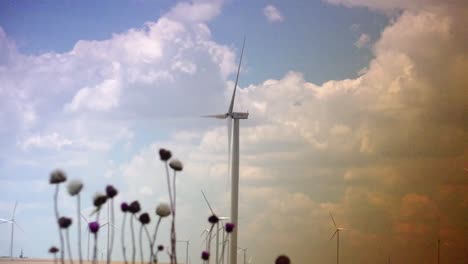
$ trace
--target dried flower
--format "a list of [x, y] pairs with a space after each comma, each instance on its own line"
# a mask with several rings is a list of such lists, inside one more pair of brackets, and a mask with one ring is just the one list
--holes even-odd
[[67, 186], [68, 193], [72, 196], [79, 194], [83, 187], [83, 183], [79, 180], [73, 180], [69, 182]]
[[159, 151], [160, 159], [163, 161], [168, 161], [171, 157], [172, 155], [170, 151], [162, 148]]
[[207, 251], [203, 251], [201, 255], [201, 258], [204, 260], [208, 260], [210, 256], [210, 253]]
[[129, 211], [129, 206], [126, 202], [122, 202], [121, 204], [121, 208], [122, 212], [126, 213], [127, 212]]
[[225, 228], [225, 229], [227, 233], [231, 233], [234, 229], [235, 228], [235, 224], [233, 223], [226, 223]]
[[284, 255], [281, 255], [277, 257], [275, 261], [275, 264], [290, 264], [290, 260], [288, 256]]
[[161, 217], [166, 217], [170, 215], [171, 214], [171, 210], [168, 204], [164, 203], [162, 203], [158, 205], [156, 209], [156, 214]]
[[157, 249], [159, 250], [157, 251], [163, 251], [164, 250], [164, 246], [162, 245], [158, 245]]
[[107, 196], [99, 192], [94, 195], [93, 202], [94, 206], [99, 207], [103, 205], [107, 200]]
[[99, 223], [95, 221], [96, 222], [91, 222], [88, 224], [90, 232], [94, 234], [97, 233], [100, 227]]
[[182, 171], [183, 167], [183, 165], [178, 159], [174, 159], [170, 161], [169, 165], [173, 170], [178, 171]]
[[216, 215], [212, 214], [214, 215], [211, 215], [208, 219], [208, 220], [211, 224], [215, 224], [218, 223], [219, 219]]
[[60, 227], [61, 228], [65, 229], [69, 227], [72, 223], [72, 219], [67, 217], [61, 217], [58, 219], [58, 223]]
[[49, 249], [49, 253], [54, 254], [60, 251], [59, 250], [57, 247], [53, 246], [50, 248]]
[[148, 224], [150, 221], [150, 217], [148, 213], [142, 213], [139, 217], [139, 221], [140, 221], [142, 225]]
[[133, 215], [134, 214], [138, 213], [141, 209], [140, 205], [138, 201], [133, 201], [129, 206], [129, 213], [130, 211]]
[[107, 185], [106, 188], [106, 193], [109, 198], [114, 198], [118, 193], [118, 191], [111, 185]]
[[50, 175], [50, 179], [49, 180], [50, 184], [59, 184], [66, 181], [67, 178], [64, 172], [60, 170], [56, 169], [58, 170], [53, 171]]

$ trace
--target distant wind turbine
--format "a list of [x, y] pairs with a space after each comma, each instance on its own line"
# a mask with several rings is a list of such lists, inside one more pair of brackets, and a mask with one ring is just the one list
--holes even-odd
[[[219, 221], [216, 225], [216, 259], [215, 263], [218, 263], [219, 261], [219, 229], [220, 231], [219, 225]], [[218, 219], [221, 221], [229, 219], [229, 217], [219, 216], [216, 214], [215, 213], [210, 204], [203, 190], [201, 192], [207, 205], [209, 208], [212, 214], [218, 216]]]
[[[247, 248], [238, 247], [238, 249], [243, 251], [243, 264], [246, 264], [246, 254]], [[250, 260], [249, 261], [250, 263]]]
[[10, 250], [10, 258], [13, 259], [13, 255], [14, 237], [14, 229], [15, 225], [22, 231], [24, 232], [22, 228], [18, 225], [15, 219], [15, 214], [17, 206], [17, 202], [16, 201], [13, 209], [12, 216], [10, 219], [1, 219], [0, 217], [0, 224], [6, 223], [10, 223], [11, 225], [11, 231]]
[[[231, 177], [231, 221], [236, 226], [230, 236], [230, 264], [237, 264], [237, 240], [239, 227], [238, 224], [238, 204], [239, 182], [239, 119], [248, 119], [249, 113], [239, 112], [233, 112], [236, 90], [237, 88], [240, 70], [245, 44], [245, 37], [244, 39], [240, 59], [238, 66], [236, 79], [230, 104], [227, 113], [222, 114], [203, 116], [205, 117], [221, 119], [227, 119], [228, 135], [228, 166]], [[234, 127], [232, 130], [232, 123], [234, 123]], [[232, 146], [232, 154], [231, 151], [231, 144]], [[233, 132], [233, 137], [231, 138], [232, 134]]]
[[189, 262], [189, 247], [190, 239], [188, 240], [179, 240], [175, 242], [179, 242], [186, 243], [186, 260], [185, 264], [188, 264]]
[[330, 216], [332, 220], [335, 227], [335, 231], [330, 239], [331, 241], [336, 234], [337, 238], [337, 264], [339, 264], [339, 235], [341, 230], [343, 230], [345, 229], [337, 226], [332, 214], [330, 211]]

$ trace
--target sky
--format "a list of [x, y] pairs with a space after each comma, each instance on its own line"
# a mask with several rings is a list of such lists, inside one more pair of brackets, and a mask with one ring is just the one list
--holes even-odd
[[[288, 254], [293, 263], [335, 263], [336, 245], [330, 238], [335, 230], [329, 212], [345, 230], [340, 234], [341, 263], [377, 263], [390, 258], [393, 263], [436, 263], [437, 240], [441, 239], [441, 263], [468, 263], [468, 137], [467, 106], [468, 66], [468, 6], [464, 1], [410, 0], [237, 1], [233, 0], [159, 1], [138, 0], [118, 1], [7, 1], [0, 1], [0, 217], [8, 219], [17, 200], [18, 204], [16, 218], [23, 231], [15, 230], [15, 256], [22, 250], [28, 257], [48, 257], [47, 248], [58, 243], [53, 211], [53, 187], [48, 184], [49, 173], [57, 168], [63, 169], [70, 179], [81, 179], [85, 185], [82, 195], [84, 213], [92, 211], [92, 195], [111, 183], [120, 190], [116, 202], [138, 200], [153, 217], [157, 203], [168, 201], [164, 170], [156, 152], [162, 147], [170, 149], [184, 164], [184, 170], [177, 178], [177, 238], [190, 240], [190, 259], [197, 264], [202, 249], [200, 233], [206, 228], [209, 211], [201, 195], [203, 188], [218, 215], [229, 215], [229, 202], [226, 122], [217, 120], [201, 119], [200, 115], [222, 113], [227, 111], [244, 36], [246, 43], [235, 110], [250, 112], [249, 119], [240, 121], [240, 154], [239, 246], [246, 248], [252, 263], [272, 263], [279, 254]], [[75, 217], [75, 200], [62, 189], [59, 204], [61, 214]], [[0, 224], [0, 256], [9, 254], [10, 225]], [[168, 244], [168, 222], [163, 224], [159, 243]], [[184, 259], [184, 245], [179, 244], [179, 258]], [[120, 250], [114, 250], [116, 259], [122, 258]], [[70, 238], [76, 241], [74, 228]]]

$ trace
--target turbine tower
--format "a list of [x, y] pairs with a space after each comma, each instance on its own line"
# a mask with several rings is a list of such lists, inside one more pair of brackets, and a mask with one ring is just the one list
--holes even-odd
[[[228, 149], [229, 169], [231, 177], [231, 216], [230, 216], [232, 223], [236, 226], [230, 236], [230, 264], [237, 264], [237, 240], [239, 227], [238, 224], [238, 204], [239, 182], [239, 119], [248, 119], [248, 113], [240, 112], [233, 112], [236, 91], [238, 82], [243, 53], [245, 45], [245, 38], [244, 38], [236, 79], [230, 104], [227, 113], [223, 114], [204, 116], [205, 117], [221, 119], [227, 119], [228, 129]], [[233, 130], [232, 127], [232, 123], [234, 123]], [[232, 152], [231, 149], [231, 144], [232, 146]]]
[[19, 226], [15, 220], [15, 214], [17, 206], [17, 202], [16, 201], [13, 209], [12, 216], [10, 219], [4, 219], [0, 218], [0, 224], [5, 223], [9, 223], [11, 224], [10, 249], [10, 258], [13, 259], [13, 255], [14, 237], [14, 229], [15, 225], [22, 231], [23, 231], [20, 226]]
[[339, 264], [339, 235], [341, 230], [343, 230], [345, 229], [337, 226], [332, 214], [330, 211], [330, 216], [332, 220], [335, 227], [335, 231], [330, 239], [331, 241], [336, 234], [337, 238], [337, 264]]

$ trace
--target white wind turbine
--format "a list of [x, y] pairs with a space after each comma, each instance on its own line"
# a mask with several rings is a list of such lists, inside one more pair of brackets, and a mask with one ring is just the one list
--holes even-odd
[[331, 241], [336, 234], [337, 238], [337, 264], [339, 264], [339, 238], [340, 230], [344, 230], [345, 229], [337, 226], [332, 214], [331, 213], [330, 211], [330, 216], [332, 220], [335, 227], [335, 231], [330, 239]]
[[[90, 260], [89, 255], [89, 250], [90, 234], [88, 226], [90, 222], [83, 214], [84, 213], [80, 212], [82, 218], [83, 218], [86, 223], [86, 229], [85, 229], [87, 233], [87, 258], [88, 262]], [[118, 229], [116, 226], [108, 221], [105, 222], [101, 224], [100, 223], [100, 228], [101, 228], [107, 225], [109, 227], [110, 226], [112, 226], [114, 228]], [[107, 242], [107, 248], [106, 252], [108, 252], [109, 248], [109, 228], [108, 229]], [[101, 253], [102, 255], [102, 250]]]
[[[239, 119], [248, 119], [249, 113], [239, 112], [233, 112], [235, 97], [239, 76], [242, 59], [245, 43], [245, 38], [244, 38], [237, 74], [230, 105], [227, 113], [223, 114], [203, 116], [205, 117], [221, 119], [227, 119], [228, 131], [228, 167], [230, 172], [231, 178], [231, 222], [236, 225], [230, 236], [230, 264], [237, 264], [237, 240], [239, 227], [238, 224], [238, 204], [239, 182]], [[232, 130], [232, 123], [234, 123], [234, 126]], [[232, 154], [231, 151], [231, 144], [232, 146]]]
[[[219, 225], [219, 221], [216, 225], [216, 259], [215, 263], [218, 263], [219, 259], [219, 232], [220, 228]], [[212, 214], [217, 216], [217, 214], [215, 214], [213, 209], [212, 209], [211, 205], [208, 200], [203, 190], [201, 190], [202, 196], [203, 194], [204, 199]], [[219, 216], [218, 215], [218, 219], [221, 221], [229, 219], [229, 217]]]
[[10, 258], [13, 259], [13, 255], [14, 237], [14, 229], [15, 225], [22, 231], [24, 232], [22, 228], [18, 225], [15, 219], [15, 214], [17, 206], [17, 202], [15, 202], [15, 205], [13, 210], [12, 217], [9, 219], [4, 219], [0, 218], [0, 224], [6, 223], [10, 223], [11, 224], [11, 228], [10, 253]]
[[189, 247], [190, 239], [188, 240], [178, 240], [175, 242], [186, 243], [186, 260], [185, 264], [188, 264], [189, 262]]

